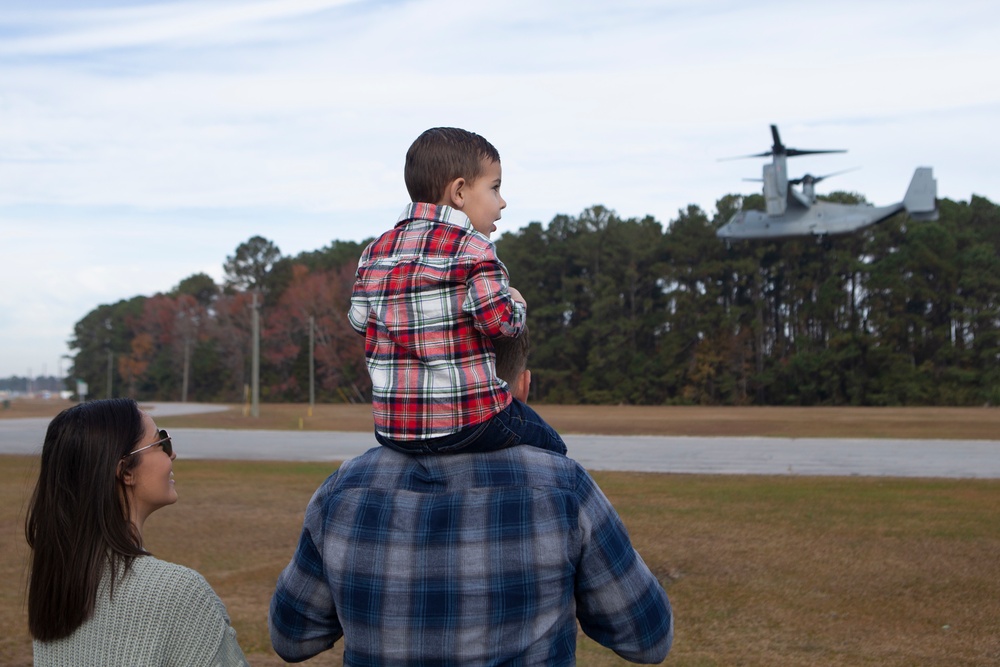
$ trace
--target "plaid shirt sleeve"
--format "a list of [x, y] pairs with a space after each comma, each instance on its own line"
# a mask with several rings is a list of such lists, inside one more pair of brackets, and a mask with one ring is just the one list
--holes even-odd
[[327, 583], [321, 553], [313, 536], [322, 536], [321, 493], [328, 487], [324, 485], [314, 496], [307, 509], [305, 521], [297, 549], [291, 561], [279, 577], [276, 589], [271, 601], [268, 623], [272, 646], [280, 657], [289, 662], [300, 662], [332, 647], [344, 634], [337, 616], [332, 594]]
[[507, 337], [517, 337], [523, 328], [526, 317], [525, 305], [514, 300], [509, 290], [509, 280], [506, 269], [495, 254], [490, 253], [475, 265], [468, 278], [466, 297], [463, 304], [463, 311], [472, 317], [475, 328], [488, 338]]
[[576, 583], [577, 616], [584, 633], [629, 661], [650, 664], [665, 660], [673, 641], [673, 620], [671, 607], [665, 591], [631, 544], [627, 531], [619, 516], [592, 478], [581, 467], [579, 477], [581, 551]]
[[369, 315], [369, 305], [366, 297], [364, 288], [359, 280], [361, 271], [361, 267], [367, 263], [371, 245], [364, 250], [359, 262], [359, 267], [355, 274], [355, 281], [353, 286], [348, 319], [353, 329], [358, 333], [362, 335], [366, 335]]

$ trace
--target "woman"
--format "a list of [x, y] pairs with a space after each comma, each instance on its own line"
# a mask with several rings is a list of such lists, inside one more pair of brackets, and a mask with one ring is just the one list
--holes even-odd
[[146, 519], [156, 510], [177, 501], [172, 469], [174, 454], [169, 436], [131, 399], [109, 399], [80, 404], [63, 411], [49, 424], [42, 451], [39, 476], [26, 518], [26, 534], [32, 553], [28, 600], [29, 629], [33, 637], [35, 665], [247, 665], [224, 606], [204, 578], [192, 569], [158, 560], [143, 548], [142, 530]]

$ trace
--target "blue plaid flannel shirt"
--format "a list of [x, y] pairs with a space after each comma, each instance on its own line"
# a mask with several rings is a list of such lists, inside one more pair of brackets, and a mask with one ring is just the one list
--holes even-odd
[[380, 446], [345, 464], [322, 484], [308, 505], [297, 551], [280, 576], [270, 605], [269, 626], [273, 649], [287, 661], [301, 661], [322, 652], [343, 636], [345, 666], [437, 664], [448, 665], [575, 665], [577, 618], [584, 632], [628, 660], [651, 663], [663, 661], [673, 640], [673, 619], [666, 593], [632, 546], [621, 519], [588, 473], [575, 461], [528, 445], [489, 453], [445, 456], [408, 456]]

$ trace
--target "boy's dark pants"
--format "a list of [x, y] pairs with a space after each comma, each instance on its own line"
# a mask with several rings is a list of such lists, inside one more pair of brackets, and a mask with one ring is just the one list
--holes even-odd
[[375, 432], [376, 440], [381, 444], [397, 451], [408, 454], [438, 454], [475, 453], [495, 451], [522, 444], [537, 447], [565, 455], [567, 448], [561, 437], [531, 407], [514, 398], [505, 409], [483, 423], [472, 426], [450, 435], [435, 438], [408, 441], [387, 438]]

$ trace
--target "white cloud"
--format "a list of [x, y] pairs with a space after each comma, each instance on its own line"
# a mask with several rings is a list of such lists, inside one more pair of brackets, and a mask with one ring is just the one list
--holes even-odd
[[[453, 0], [393, 1], [304, 0], [125, 3], [65, 0], [27, 3], [0, 16], [0, 280], [31, 274], [16, 298], [1, 289], [0, 376], [20, 371], [29, 355], [58, 356], [74, 322], [100, 303], [170, 288], [191, 273], [220, 265], [236, 245], [256, 232], [276, 241], [286, 254], [322, 247], [335, 238], [359, 240], [389, 225], [407, 197], [400, 178], [403, 155], [412, 138], [431, 125], [457, 125], [481, 132], [503, 155], [507, 228], [602, 203], [626, 216], [653, 215], [665, 224], [690, 202], [709, 210], [722, 194], [755, 190], [740, 178], [759, 175], [760, 161], [716, 162], [718, 157], [764, 151], [770, 144], [767, 124], [777, 123], [788, 146], [850, 149], [847, 155], [798, 159], [790, 168], [820, 174], [860, 165], [862, 170], [831, 179], [831, 189], [856, 190], [879, 204], [900, 198], [916, 165], [934, 165], [942, 197], [997, 196], [993, 164], [1000, 147], [993, 125], [1000, 107], [1000, 7], [978, 1], [865, 3], [600, 1], [548, 2], [513, 0], [501, 7]], [[23, 331], [62, 331], [45, 346], [9, 343], [36, 337]], [[46, 228], [45, 243], [22, 232], [39, 224]], [[32, 259], [42, 255], [54, 260], [46, 270]], [[99, 248], [86, 234], [103, 237]]]
[[270, 0], [261, 2], [218, 3], [204, 2], [166, 2], [143, 5], [107, 8], [77, 8], [18, 13], [8, 17], [8, 21], [25, 29], [25, 35], [0, 42], [0, 55], [31, 56], [66, 55], [142, 47], [168, 46], [178, 43], [189, 46], [201, 43], [215, 44], [245, 40], [249, 37], [261, 38], [261, 28], [282, 21], [307, 18], [327, 10], [352, 4], [358, 0]]

